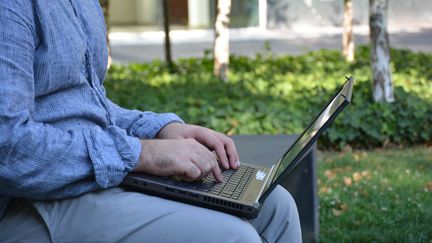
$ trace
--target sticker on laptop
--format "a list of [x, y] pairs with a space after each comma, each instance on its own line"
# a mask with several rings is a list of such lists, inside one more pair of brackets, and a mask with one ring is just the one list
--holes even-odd
[[256, 179], [259, 180], [263, 180], [265, 177], [266, 175], [267, 174], [262, 171], [258, 171], [256, 175]]

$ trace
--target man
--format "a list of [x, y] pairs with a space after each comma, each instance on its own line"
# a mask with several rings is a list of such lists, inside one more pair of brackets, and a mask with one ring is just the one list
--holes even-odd
[[63, 242], [257, 242], [262, 240], [270, 242], [301, 241], [297, 209], [290, 195], [279, 186], [267, 199], [257, 220], [248, 221], [223, 213], [134, 192], [129, 192], [117, 187], [128, 172], [135, 171], [161, 175], [177, 175], [185, 180], [194, 181], [212, 172], [217, 180], [222, 181], [220, 167], [236, 169], [239, 165], [235, 144], [226, 136], [206, 128], [186, 124], [177, 116], [171, 113], [161, 114], [124, 109], [107, 100], [103, 84], [106, 70], [107, 54], [103, 16], [97, 0], [9, 0], [0, 2], [0, 237], [0, 242], [46, 241]]

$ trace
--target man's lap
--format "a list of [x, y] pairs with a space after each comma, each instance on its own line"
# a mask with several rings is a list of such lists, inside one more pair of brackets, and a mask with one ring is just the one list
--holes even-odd
[[[44, 241], [51, 236], [53, 242], [81, 242], [85, 241], [110, 242], [125, 241], [134, 242], [138, 241], [153, 242], [217, 242], [230, 240], [226, 242], [260, 242], [259, 234], [254, 227], [265, 227], [267, 223], [256, 221], [252, 223], [231, 215], [220, 212], [139, 193], [126, 191], [120, 188], [113, 188], [90, 193], [74, 198], [62, 200], [43, 202], [33, 202], [34, 207], [38, 210], [26, 209], [25, 213], [21, 213], [20, 217], [27, 217], [26, 221], [30, 220], [27, 214], [32, 214], [33, 222], [44, 226], [43, 231], [45, 235]], [[0, 222], [0, 226], [4, 226], [4, 222]], [[277, 188], [277, 192], [284, 189]], [[7, 229], [0, 227], [1, 231]], [[49, 235], [45, 236], [49, 230]]]
[[[47, 224], [54, 241], [76, 241], [80, 239], [95, 239], [102, 242], [125, 241], [129, 240], [133, 242], [135, 237], [141, 238], [144, 234], [147, 242], [168, 242], [172, 241], [185, 242], [192, 242], [197, 239], [208, 241], [205, 237], [210, 237], [209, 241], [217, 238], [211, 236], [205, 228], [210, 224], [215, 224], [212, 231], [216, 234], [222, 230], [234, 231], [241, 230], [248, 230], [253, 233], [253, 228], [248, 222], [236, 217], [211, 210], [139, 193], [126, 191], [120, 188], [113, 188], [105, 190], [86, 194], [77, 198], [63, 200], [59, 203], [35, 202], [35, 206]], [[184, 234], [192, 228], [196, 234]], [[224, 229], [224, 224], [229, 224], [232, 228]], [[87, 224], [84, 228], [82, 224]]]
[[27, 201], [22, 199], [12, 199], [9, 203], [5, 213], [0, 221], [0, 242], [28, 242], [30, 238], [34, 242], [50, 242], [50, 236], [47, 228], [43, 220], [39, 215], [35, 208]]

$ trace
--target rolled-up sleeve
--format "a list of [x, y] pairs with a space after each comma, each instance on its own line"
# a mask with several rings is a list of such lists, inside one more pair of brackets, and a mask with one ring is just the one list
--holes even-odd
[[126, 173], [132, 171], [138, 160], [141, 150], [141, 144], [137, 138], [126, 135], [125, 131], [115, 126], [110, 126], [104, 131], [88, 130], [84, 133], [85, 143], [89, 153], [90, 158], [92, 162], [97, 183], [100, 188], [105, 188], [120, 184]]
[[67, 130], [57, 128], [48, 124], [38, 122], [33, 119], [35, 96], [33, 66], [35, 50], [34, 27], [31, 19], [32, 11], [28, 1], [0, 1], [0, 141], [0, 195], [33, 199], [50, 199], [70, 197], [101, 188], [105, 188], [118, 185], [127, 173], [135, 167], [141, 149], [141, 145], [138, 138], [128, 135], [124, 130], [114, 126], [103, 128], [96, 126], [87, 128]]

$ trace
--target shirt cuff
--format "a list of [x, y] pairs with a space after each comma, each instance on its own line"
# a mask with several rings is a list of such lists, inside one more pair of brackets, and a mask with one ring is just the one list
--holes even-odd
[[138, 138], [134, 137], [128, 136], [125, 131], [115, 126], [109, 126], [103, 131], [99, 131], [91, 130], [86, 132], [85, 135], [86, 142], [89, 152], [90, 158], [93, 164], [96, 182], [100, 188], [106, 188], [119, 185], [127, 174], [134, 169], [138, 161], [141, 150], [141, 144]]
[[157, 114], [153, 113], [150, 117], [146, 116], [141, 118], [132, 126], [131, 131], [131, 135], [141, 138], [153, 139], [156, 135], [162, 128], [171, 123], [176, 122], [184, 123], [180, 117], [173, 113], [167, 113]]

